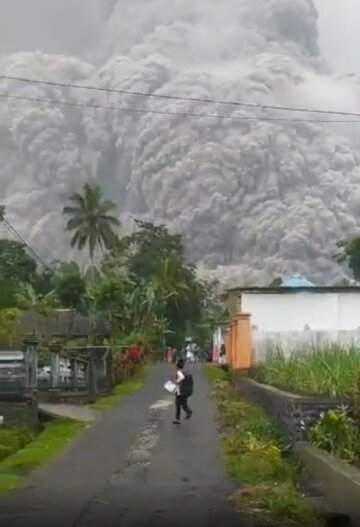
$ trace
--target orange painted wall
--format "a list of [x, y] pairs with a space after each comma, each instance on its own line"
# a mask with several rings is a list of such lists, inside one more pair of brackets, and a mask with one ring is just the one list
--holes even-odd
[[250, 314], [246, 313], [242, 313], [238, 315], [236, 327], [236, 348], [234, 357], [233, 368], [236, 369], [247, 369], [251, 367], [252, 357], [251, 329], [250, 318]]
[[234, 369], [247, 369], [251, 367], [252, 361], [251, 321], [251, 316], [247, 313], [240, 313], [237, 317], [229, 326], [226, 339], [227, 361], [230, 367]]
[[229, 327], [225, 338], [226, 357], [226, 361], [230, 366], [230, 355], [231, 337], [230, 338], [231, 334]]
[[234, 321], [232, 327], [233, 339], [232, 344], [233, 342], [232, 349], [232, 368], [234, 368], [235, 360], [236, 362], [237, 344], [237, 323], [238, 322]]
[[251, 321], [251, 315], [248, 313], [241, 313], [241, 304], [237, 294], [236, 296], [237, 304], [233, 299], [232, 303], [228, 298], [228, 304], [231, 303], [232, 310], [231, 310], [232, 321], [229, 325], [226, 339], [227, 361], [230, 367], [234, 369], [247, 369], [251, 367], [252, 361]]

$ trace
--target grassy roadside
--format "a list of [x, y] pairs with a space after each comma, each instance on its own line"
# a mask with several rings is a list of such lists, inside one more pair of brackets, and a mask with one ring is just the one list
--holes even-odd
[[146, 367], [144, 367], [131, 378], [121, 383], [116, 386], [111, 394], [107, 396], [101, 397], [92, 405], [92, 408], [102, 410], [110, 409], [117, 405], [125, 396], [139, 389], [143, 386], [145, 380], [146, 374]]
[[[64, 449], [67, 444], [87, 425], [78, 421], [62, 418], [58, 418], [49, 422], [42, 431], [24, 427], [0, 428], [0, 493], [6, 493], [17, 487], [30, 472], [49, 461]], [[112, 394], [98, 399], [92, 406], [94, 409], [105, 410], [113, 407], [120, 402], [123, 397], [141, 388], [144, 382], [146, 373], [145, 367], [132, 378], [116, 386]]]
[[206, 365], [206, 375], [213, 388], [212, 392], [217, 404], [217, 414], [221, 438], [221, 453], [228, 475], [242, 486], [235, 494], [234, 499], [236, 504], [240, 509], [255, 513], [260, 513], [277, 522], [281, 525], [294, 526], [320, 527], [325, 524], [316, 509], [303, 498], [297, 484], [301, 475], [301, 468], [289, 459], [284, 457], [285, 447], [280, 437], [260, 407], [248, 403], [245, 399], [235, 395], [232, 391], [227, 373], [215, 366]]
[[47, 462], [59, 453], [75, 436], [84, 426], [84, 423], [68, 419], [56, 419], [48, 424], [43, 431], [36, 436], [21, 449], [5, 458], [0, 464], [0, 493], [4, 493], [14, 489], [31, 471]]

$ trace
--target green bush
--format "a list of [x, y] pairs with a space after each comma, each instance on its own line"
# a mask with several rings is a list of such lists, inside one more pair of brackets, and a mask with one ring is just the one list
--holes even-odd
[[325, 450], [330, 453], [346, 461], [351, 462], [355, 461], [359, 457], [360, 449], [360, 431], [356, 422], [347, 414], [346, 409], [341, 408], [336, 410], [330, 410], [322, 413], [319, 419], [309, 430], [309, 439], [312, 445]]

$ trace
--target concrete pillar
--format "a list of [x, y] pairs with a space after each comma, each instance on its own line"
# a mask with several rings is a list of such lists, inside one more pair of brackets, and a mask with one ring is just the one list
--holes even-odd
[[30, 389], [37, 390], [37, 379], [38, 357], [37, 349], [38, 345], [38, 340], [36, 336], [29, 336], [24, 339], [23, 343], [25, 355], [25, 388]]
[[230, 329], [228, 326], [226, 329], [225, 340], [224, 338], [226, 353], [226, 363], [229, 364], [230, 364]]
[[113, 375], [113, 353], [112, 348], [108, 348], [108, 353], [106, 359], [106, 376], [107, 382], [106, 380], [107, 387], [107, 391], [110, 393], [112, 389], [114, 384]]
[[238, 315], [236, 323], [236, 350], [234, 359], [233, 368], [239, 370], [246, 370], [250, 368], [252, 363], [252, 353], [251, 330], [251, 323], [250, 321], [251, 317], [249, 313], [242, 313]]
[[51, 388], [54, 389], [59, 387], [60, 375], [60, 356], [62, 348], [60, 345], [54, 344], [50, 346], [51, 360]]
[[97, 385], [97, 374], [96, 361], [95, 352], [93, 348], [88, 348], [88, 389], [91, 396], [91, 397], [95, 397], [96, 396], [98, 392]]
[[76, 390], [78, 384], [79, 366], [80, 368], [79, 362], [76, 357], [72, 357], [70, 360], [70, 375], [71, 389]]

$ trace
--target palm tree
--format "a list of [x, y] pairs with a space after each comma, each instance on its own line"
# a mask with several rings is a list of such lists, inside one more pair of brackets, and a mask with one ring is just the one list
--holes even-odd
[[94, 279], [94, 255], [96, 248], [105, 249], [111, 248], [117, 236], [112, 228], [120, 226], [119, 220], [110, 214], [116, 209], [116, 205], [111, 201], [103, 198], [103, 193], [100, 185], [91, 185], [87, 183], [83, 187], [82, 192], [70, 195], [68, 205], [64, 207], [63, 214], [70, 217], [66, 225], [66, 231], [73, 232], [71, 242], [71, 246], [81, 250], [87, 245], [89, 250], [91, 275]]

